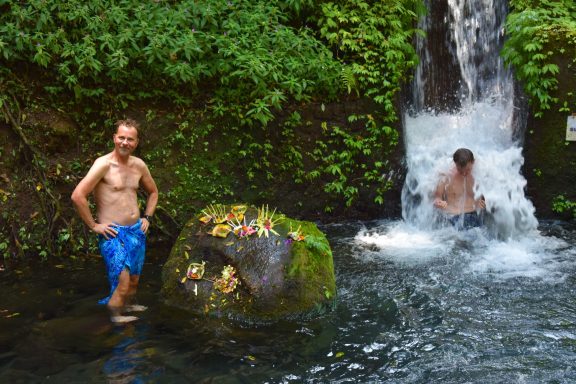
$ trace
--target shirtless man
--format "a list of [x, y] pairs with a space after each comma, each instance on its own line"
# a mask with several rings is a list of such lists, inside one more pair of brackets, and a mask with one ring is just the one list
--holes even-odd
[[[145, 306], [127, 305], [136, 292], [144, 260], [146, 235], [158, 201], [158, 189], [147, 166], [141, 159], [131, 155], [138, 145], [138, 122], [129, 119], [116, 122], [116, 132], [113, 136], [114, 150], [96, 160], [84, 178], [79, 182], [71, 196], [74, 205], [81, 219], [94, 233], [98, 234], [100, 250], [105, 261], [111, 288], [110, 296], [99, 301], [102, 305], [106, 303], [112, 314], [111, 321], [119, 323], [133, 321], [138, 317], [121, 315], [123, 311], [145, 310]], [[141, 186], [148, 195], [144, 214], [141, 219], [137, 198], [137, 192]], [[96, 220], [89, 209], [88, 196], [93, 193], [96, 205]]]
[[484, 198], [474, 199], [474, 179], [472, 175], [472, 171], [474, 163], [474, 155], [469, 149], [463, 148], [459, 148], [453, 155], [453, 159], [455, 166], [448, 175], [444, 175], [443, 179], [438, 183], [435, 194], [434, 206], [447, 214], [448, 219], [453, 225], [467, 229], [473, 227], [481, 226], [481, 221], [476, 210], [486, 208]]

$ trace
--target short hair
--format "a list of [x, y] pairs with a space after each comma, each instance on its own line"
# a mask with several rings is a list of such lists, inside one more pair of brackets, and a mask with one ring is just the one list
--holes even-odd
[[123, 119], [115, 122], [116, 132], [120, 126], [123, 125], [127, 127], [131, 127], [136, 129], [138, 133], [140, 126], [140, 125], [136, 120], [128, 118], [129, 119]]
[[453, 156], [453, 160], [456, 165], [460, 167], [464, 167], [465, 166], [469, 163], [473, 163], [474, 161], [474, 156], [471, 150], [470, 150], [466, 148], [459, 148], [454, 152]]

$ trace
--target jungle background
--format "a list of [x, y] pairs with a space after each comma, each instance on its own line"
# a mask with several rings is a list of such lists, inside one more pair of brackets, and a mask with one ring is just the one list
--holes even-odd
[[[173, 241], [186, 221], [208, 204], [243, 202], [256, 205], [268, 204], [295, 218], [320, 221], [361, 220], [401, 216], [400, 196], [404, 175], [401, 115], [404, 95], [418, 61], [413, 45], [418, 19], [426, 13], [426, 3], [416, 0], [359, 1], [257, 0], [110, 1], [0, 0], [0, 253], [4, 258], [78, 256], [95, 251], [95, 239], [74, 212], [69, 195], [95, 159], [111, 150], [115, 120], [130, 117], [141, 122], [140, 144], [135, 154], [146, 161], [160, 189], [160, 201], [153, 224], [152, 242]], [[511, 0], [507, 24], [507, 39], [502, 55], [515, 74], [529, 104], [527, 131], [524, 140], [527, 195], [535, 204], [538, 218], [572, 220], [576, 215], [576, 163], [575, 144], [565, 140], [566, 119], [576, 108], [576, 4], [571, 0], [547, 1]]]

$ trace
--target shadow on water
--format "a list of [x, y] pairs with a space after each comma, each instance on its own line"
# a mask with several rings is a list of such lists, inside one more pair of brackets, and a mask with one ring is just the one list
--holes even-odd
[[150, 308], [137, 322], [121, 327], [111, 325], [106, 310], [95, 303], [107, 290], [103, 266], [97, 257], [58, 265], [47, 263], [8, 266], [0, 275], [0, 383], [291, 383], [363, 382], [380, 383], [545, 382], [568, 383], [576, 381], [576, 362], [575, 231], [557, 223], [544, 223], [537, 241], [520, 243], [491, 242], [471, 234], [461, 236], [441, 231], [431, 234], [411, 232], [398, 221], [333, 225], [325, 227], [333, 248], [338, 284], [338, 303], [334, 311], [312, 321], [287, 321], [265, 326], [250, 326], [222, 320], [191, 316], [187, 312], [164, 306], [159, 296], [162, 256], [167, 250], [157, 250], [148, 259], [142, 279], [139, 300]]

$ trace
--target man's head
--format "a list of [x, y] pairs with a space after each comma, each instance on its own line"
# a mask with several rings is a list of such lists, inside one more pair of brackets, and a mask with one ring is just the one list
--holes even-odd
[[474, 157], [473, 152], [466, 148], [458, 148], [453, 155], [453, 160], [457, 167], [458, 171], [461, 175], [466, 176], [471, 173], [474, 162]]
[[124, 120], [120, 120], [115, 123], [116, 128], [116, 132], [113, 137], [114, 139], [115, 148], [121, 156], [129, 156], [136, 148], [138, 144], [138, 132], [139, 124], [135, 120], [129, 119]]

